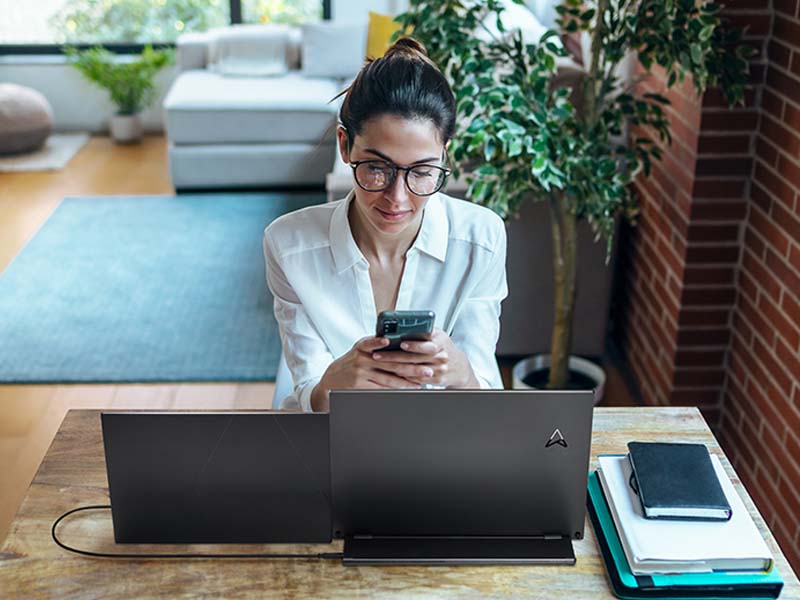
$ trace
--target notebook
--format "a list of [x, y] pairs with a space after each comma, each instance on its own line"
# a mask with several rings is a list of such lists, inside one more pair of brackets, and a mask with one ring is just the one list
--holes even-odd
[[727, 520], [731, 518], [731, 510], [712, 466], [707, 448], [703, 444], [629, 442], [628, 447], [630, 460], [644, 514], [648, 518], [715, 520]]
[[710, 458], [734, 514], [729, 521], [681, 521], [648, 519], [644, 517], [638, 497], [629, 484], [631, 466], [626, 456], [600, 456], [599, 478], [604, 492], [627, 559], [633, 573], [639, 575], [666, 573], [701, 573], [716, 570], [735, 570], [766, 571], [772, 567], [772, 555], [716, 456]]
[[588, 512], [614, 594], [620, 598], [632, 600], [651, 598], [726, 598], [730, 597], [765, 598], [778, 598], [783, 587], [783, 581], [774, 566], [767, 572], [728, 572], [673, 574], [645, 576], [636, 576], [630, 570], [596, 472], [589, 475], [587, 503]]

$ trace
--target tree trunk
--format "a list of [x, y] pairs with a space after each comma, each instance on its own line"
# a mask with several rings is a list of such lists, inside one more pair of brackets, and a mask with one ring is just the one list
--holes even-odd
[[574, 308], [576, 293], [576, 265], [577, 253], [576, 232], [577, 220], [575, 216], [568, 208], [562, 192], [554, 190], [550, 195], [551, 221], [553, 228], [553, 245], [554, 261], [553, 265], [554, 283], [554, 323], [551, 342], [551, 362], [548, 385], [548, 389], [565, 389], [568, 379], [568, 363], [572, 345]]

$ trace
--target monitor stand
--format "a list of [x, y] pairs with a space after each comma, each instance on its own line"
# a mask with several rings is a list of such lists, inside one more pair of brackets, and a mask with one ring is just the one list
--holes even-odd
[[343, 564], [353, 566], [372, 565], [575, 565], [575, 558], [571, 539], [567, 536], [515, 537], [403, 537], [353, 536], [345, 538], [343, 558]]

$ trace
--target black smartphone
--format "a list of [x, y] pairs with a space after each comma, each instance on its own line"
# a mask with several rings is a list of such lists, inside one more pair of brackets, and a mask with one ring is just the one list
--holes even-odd
[[425, 310], [411, 310], [407, 311], [384, 311], [379, 314], [377, 319], [376, 336], [389, 338], [390, 344], [383, 350], [399, 350], [401, 341], [410, 340], [430, 340], [433, 331], [435, 318], [435, 311]]

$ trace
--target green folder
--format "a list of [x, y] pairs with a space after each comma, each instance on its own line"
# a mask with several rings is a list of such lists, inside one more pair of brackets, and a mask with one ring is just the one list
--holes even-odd
[[768, 572], [723, 572], [636, 576], [631, 571], [623, 550], [597, 474], [593, 472], [589, 475], [587, 505], [589, 513], [615, 596], [628, 600], [636, 600], [649, 598], [691, 600], [727, 599], [732, 598], [773, 599], [778, 597], [784, 583], [774, 567]]

